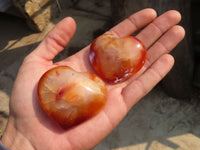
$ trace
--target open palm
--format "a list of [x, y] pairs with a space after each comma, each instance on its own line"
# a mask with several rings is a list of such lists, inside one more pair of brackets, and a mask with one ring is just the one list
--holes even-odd
[[115, 126], [120, 122], [134, 104], [149, 92], [169, 71], [173, 65], [174, 61], [173, 57], [168, 54], [183, 38], [185, 33], [182, 27], [177, 25], [181, 19], [181, 17], [179, 13], [175, 11], [169, 11], [159, 17], [156, 17], [156, 12], [151, 9], [145, 9], [134, 14], [113, 28], [108, 32], [120, 37], [131, 35], [137, 31], [141, 31], [135, 36], [143, 42], [147, 49], [147, 59], [143, 68], [135, 75], [126, 81], [115, 85], [106, 84], [108, 93], [107, 103], [102, 111], [94, 117], [83, 123], [70, 129], [66, 130], [63, 129], [48, 117], [39, 104], [37, 96], [37, 84], [42, 74], [51, 68], [61, 65], [66, 65], [71, 67], [78, 72], [94, 72], [89, 62], [88, 58], [89, 46], [85, 48], [76, 54], [57, 63], [53, 63], [53, 58], [65, 47], [72, 37], [75, 31], [76, 26], [74, 20], [71, 18], [66, 18], [56, 25], [53, 30], [49, 32], [45, 39], [41, 43], [33, 52], [26, 57], [20, 69], [12, 91], [10, 109], [10, 115], [8, 124], [3, 137], [2, 142], [13, 150], [21, 148], [19, 149], [23, 150], [23, 144], [25, 149], [46, 150], [53, 150], [57, 149], [62, 150], [91, 149], [110, 133]]

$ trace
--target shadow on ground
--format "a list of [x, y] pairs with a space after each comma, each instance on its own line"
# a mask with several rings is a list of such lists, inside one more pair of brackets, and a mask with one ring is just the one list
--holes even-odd
[[132, 108], [128, 114], [124, 119], [103, 142], [98, 145], [95, 150], [105, 149], [107, 150], [111, 149], [120, 150], [139, 150], [137, 149], [146, 150], [186, 150], [184, 149], [198, 150], [200, 145], [200, 132], [199, 128], [200, 121], [199, 117], [200, 111], [199, 94], [193, 98], [187, 101], [174, 99], [167, 96], [158, 85], [152, 92], [151, 92]]

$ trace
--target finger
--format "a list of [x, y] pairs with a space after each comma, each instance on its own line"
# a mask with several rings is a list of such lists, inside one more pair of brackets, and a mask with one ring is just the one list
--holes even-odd
[[114, 34], [119, 37], [121, 37], [131, 35], [148, 24], [153, 21], [156, 17], [157, 15], [155, 11], [156, 10], [150, 9], [144, 9], [132, 15], [128, 18], [123, 21], [114, 27], [109, 30], [111, 31], [107, 31]]
[[179, 12], [172, 10], [165, 13], [156, 19], [150, 24], [139, 33], [136, 37], [141, 40], [144, 44], [146, 48], [150, 47], [159, 37], [172, 27], [180, 22], [181, 18], [181, 16]]
[[182, 26], [177, 25], [173, 27], [160, 38], [147, 52], [147, 57], [145, 65], [145, 68], [147, 68], [162, 55], [163, 55], [170, 52], [184, 37], [185, 35], [185, 31]]
[[[114, 27], [112, 28], [108, 31], [105, 33], [111, 33], [119, 37], [121, 37], [131, 35], [135, 32], [142, 28], [151, 22], [155, 19], [157, 15], [155, 11], [156, 10], [150, 9], [144, 9], [132, 15], [128, 18], [123, 21]], [[81, 51], [77, 53], [76, 52], [76, 57], [70, 57], [66, 59], [69, 61], [79, 60], [80, 64], [79, 62], [80, 69], [81, 71], [86, 70], [93, 70], [91, 66], [89, 61], [88, 60], [89, 50], [89, 46], [87, 47]], [[83, 58], [85, 59], [82, 59]]]
[[61, 51], [63, 50], [65, 46], [66, 46], [73, 36], [75, 32], [76, 26], [75, 22], [72, 17], [67, 17], [61, 21], [49, 32], [45, 38], [35, 50], [34, 53], [35, 54], [43, 59], [50, 61]]
[[123, 89], [122, 94], [123, 96], [128, 110], [140, 99], [148, 93], [170, 70], [172, 67], [174, 63], [174, 59], [171, 55], [167, 54], [166, 54], [161, 57], [143, 74]]

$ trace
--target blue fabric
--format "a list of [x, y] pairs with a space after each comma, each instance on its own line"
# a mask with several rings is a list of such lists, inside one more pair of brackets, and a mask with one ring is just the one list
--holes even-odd
[[10, 149], [6, 147], [0, 142], [0, 150], [10, 150]]

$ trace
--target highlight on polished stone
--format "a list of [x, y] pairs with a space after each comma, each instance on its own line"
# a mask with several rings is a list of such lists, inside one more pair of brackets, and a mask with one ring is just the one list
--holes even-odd
[[104, 81], [99, 78], [98, 76], [93, 73], [87, 72], [77, 72], [71, 68], [66, 66], [60, 66], [49, 70], [42, 76], [39, 82], [38, 87], [38, 95], [39, 101], [41, 105], [44, 110], [48, 115], [65, 129], [79, 124], [85, 121], [94, 116], [103, 109], [106, 102], [106, 89]]
[[140, 40], [135, 37], [129, 36], [119, 38], [115, 36], [112, 34], [103, 34], [97, 38], [93, 41], [90, 48], [89, 59], [94, 69], [101, 77], [109, 82], [114, 83], [122, 82], [123, 81], [129, 78], [139, 71], [141, 69], [145, 62], [146, 58], [146, 49], [144, 45]]

